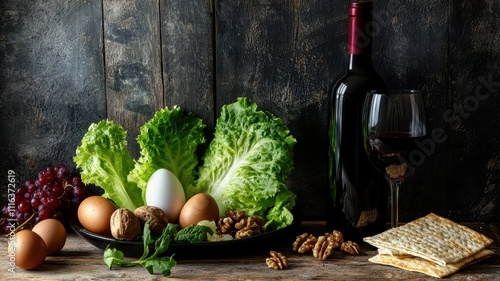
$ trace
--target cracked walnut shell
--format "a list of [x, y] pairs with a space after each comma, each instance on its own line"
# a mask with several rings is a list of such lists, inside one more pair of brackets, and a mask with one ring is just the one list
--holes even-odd
[[270, 251], [270, 253], [271, 257], [267, 258], [266, 259], [266, 264], [267, 264], [269, 268], [274, 268], [272, 269], [280, 270], [288, 268], [288, 261], [286, 257], [287, 256], [285, 256], [279, 252], [275, 251]]
[[110, 223], [111, 233], [114, 238], [120, 240], [133, 240], [140, 234], [141, 230], [141, 224], [138, 218], [134, 214], [134, 213], [129, 210], [125, 208], [121, 208], [114, 211], [110, 219]]
[[165, 227], [167, 226], [168, 222], [168, 218], [166, 214], [159, 208], [154, 206], [142, 206], [135, 209], [134, 213], [143, 225], [150, 219], [151, 219], [149, 227], [150, 231], [154, 235], [160, 234]]

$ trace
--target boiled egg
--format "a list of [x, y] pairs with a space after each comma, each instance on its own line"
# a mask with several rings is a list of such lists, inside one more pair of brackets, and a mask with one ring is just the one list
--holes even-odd
[[218, 205], [215, 199], [210, 195], [206, 193], [198, 193], [189, 199], [184, 205], [180, 213], [179, 220], [179, 225], [183, 228], [193, 224], [197, 224], [200, 222], [205, 220], [210, 221], [218, 221], [219, 217], [219, 210]]
[[111, 233], [110, 220], [112, 214], [118, 208], [111, 201], [101, 196], [96, 195], [85, 198], [80, 204], [78, 208], [77, 214], [79, 221], [84, 228], [89, 231], [98, 234], [110, 237], [112, 237]]
[[51, 255], [56, 253], [60, 251], [64, 247], [66, 240], [66, 231], [64, 225], [59, 221], [55, 219], [45, 219], [36, 224], [32, 229], [32, 231], [38, 234], [44, 241], [46, 245], [47, 249], [47, 255]]
[[160, 168], [152, 174], [148, 181], [145, 194], [145, 201], [148, 206], [154, 206], [159, 208], [167, 215], [169, 222], [177, 222], [179, 218], [179, 215], [184, 204], [186, 202], [184, 190], [178, 178], [170, 171], [164, 168]]
[[47, 254], [47, 249], [44, 240], [36, 233], [30, 230], [23, 230], [16, 233], [15, 236], [14, 245], [9, 245], [9, 256], [14, 251], [15, 262], [16, 266], [26, 270], [33, 269], [37, 267], [45, 261]]

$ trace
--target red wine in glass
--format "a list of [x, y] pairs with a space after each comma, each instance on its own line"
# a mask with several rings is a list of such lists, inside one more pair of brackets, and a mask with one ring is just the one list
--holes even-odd
[[403, 180], [410, 175], [413, 170], [412, 166], [408, 164], [410, 160], [415, 163], [420, 161], [420, 154], [412, 152], [418, 151], [417, 142], [423, 138], [423, 136], [414, 136], [413, 133], [405, 131], [396, 131], [392, 132], [388, 132], [384, 135], [378, 136], [373, 135], [369, 136], [365, 148], [370, 159], [374, 166], [387, 178], [398, 179]]
[[415, 162], [414, 157], [418, 157], [417, 149], [417, 141], [421, 138], [425, 137], [427, 132], [425, 107], [421, 91], [401, 89], [383, 89], [369, 92], [366, 98], [363, 109], [363, 119], [362, 123], [364, 146], [369, 159], [373, 164], [385, 177], [389, 183], [391, 196], [391, 227], [398, 227], [398, 204], [399, 188], [404, 179], [411, 174], [412, 170], [408, 164], [410, 159]]

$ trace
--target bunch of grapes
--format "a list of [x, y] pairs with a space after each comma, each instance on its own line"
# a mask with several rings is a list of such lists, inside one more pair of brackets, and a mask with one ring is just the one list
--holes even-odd
[[24, 184], [17, 187], [15, 193], [15, 202], [14, 206], [7, 204], [3, 206], [2, 211], [4, 218], [0, 220], [0, 232], [8, 233], [11, 229], [6, 219], [15, 219], [17, 226], [21, 228], [26, 227], [32, 227], [42, 220], [50, 218], [56, 219], [65, 224], [71, 215], [76, 213], [79, 205], [89, 195], [85, 185], [79, 176], [73, 175], [66, 165], [62, 164], [54, 166], [49, 166], [38, 173], [37, 179], [28, 179]]

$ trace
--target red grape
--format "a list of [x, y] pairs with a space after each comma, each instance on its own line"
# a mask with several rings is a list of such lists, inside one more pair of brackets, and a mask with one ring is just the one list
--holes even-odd
[[46, 205], [42, 205], [38, 210], [38, 215], [42, 221], [43, 220], [49, 218], [52, 216], [53, 210], [51, 209]]
[[24, 196], [24, 194], [28, 192], [28, 188], [25, 186], [21, 186], [17, 188], [15, 193], [18, 194], [20, 194]]
[[25, 213], [28, 212], [31, 208], [31, 203], [26, 200], [24, 200], [20, 202], [17, 207], [18, 211], [23, 212], [21, 213]]
[[28, 179], [15, 190], [15, 209], [10, 209], [8, 204], [3, 205], [0, 220], [0, 233], [7, 233], [13, 230], [7, 219], [10, 218], [11, 210], [13, 216], [16, 220], [16, 227], [32, 227], [42, 220], [49, 218], [54, 218], [64, 223], [67, 222], [70, 216], [75, 214], [79, 204], [83, 199], [89, 195], [85, 185], [77, 175], [73, 175], [68, 167], [62, 163], [55, 166], [49, 166], [37, 173], [36, 179]]

